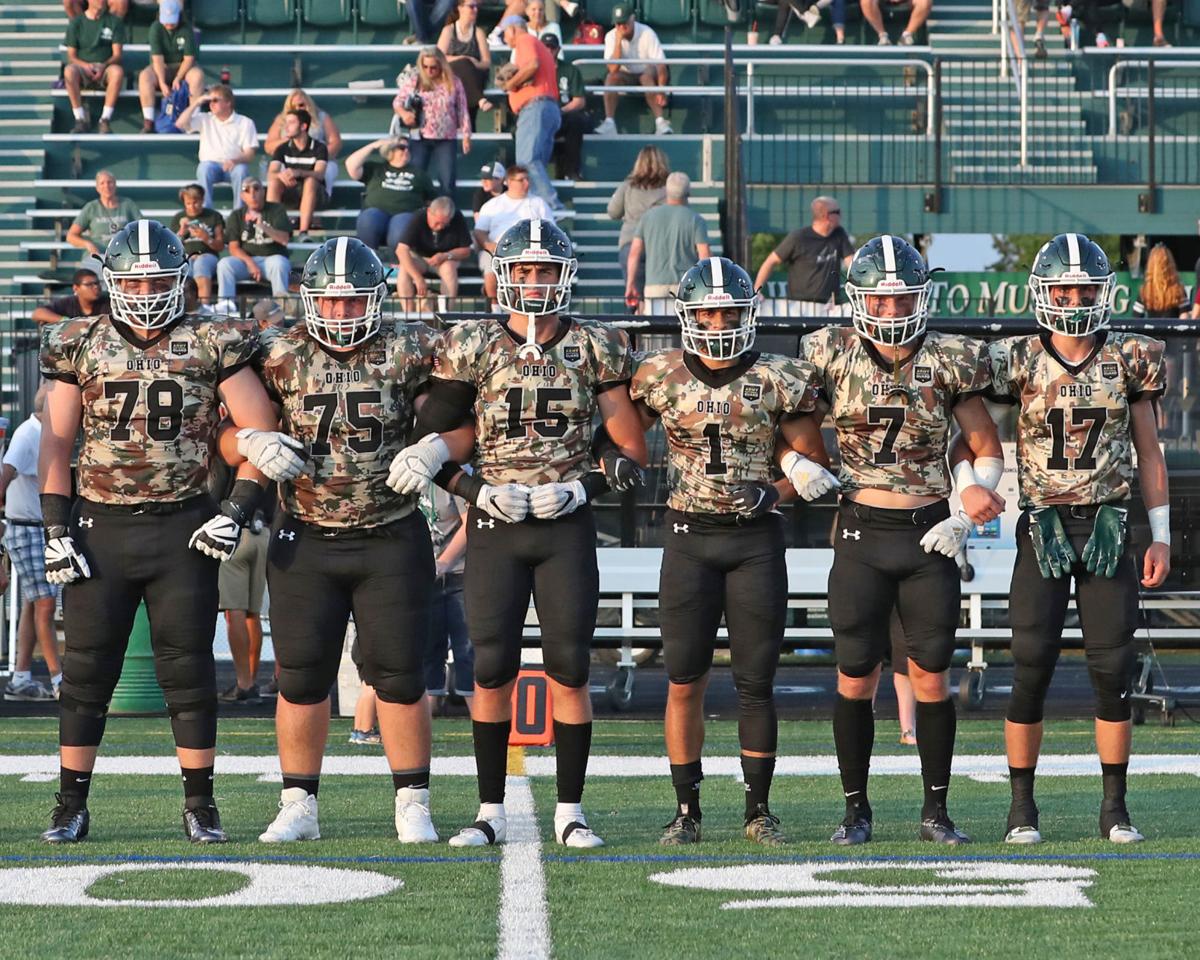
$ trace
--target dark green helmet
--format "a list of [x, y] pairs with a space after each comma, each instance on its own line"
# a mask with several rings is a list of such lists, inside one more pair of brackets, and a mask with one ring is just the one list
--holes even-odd
[[334, 349], [349, 349], [363, 343], [378, 331], [382, 320], [382, 305], [386, 295], [385, 269], [376, 252], [354, 237], [337, 237], [326, 241], [310, 255], [301, 274], [301, 292], [307, 329], [312, 337], [320, 343]]
[[154, 220], [140, 219], [129, 223], [112, 237], [105, 252], [102, 271], [105, 283], [109, 291], [112, 317], [129, 325], [151, 330], [166, 327], [184, 313], [184, 283], [188, 268], [184, 245], [171, 230]]
[[1115, 276], [1107, 257], [1100, 247], [1083, 234], [1067, 233], [1056, 236], [1041, 247], [1037, 254], [1029, 277], [1028, 286], [1033, 299], [1035, 316], [1039, 324], [1054, 332], [1073, 337], [1083, 337], [1105, 328], [1109, 323], [1115, 291]]
[[[681, 327], [681, 339], [684, 350], [698, 356], [720, 360], [732, 359], [748, 351], [754, 343], [759, 305], [759, 298], [749, 274], [741, 267], [726, 257], [710, 257], [696, 263], [682, 277], [677, 288], [675, 308]], [[703, 324], [698, 315], [700, 310], [736, 310], [736, 325], [715, 327]]]
[[[492, 262], [492, 269], [497, 279], [497, 302], [506, 311], [531, 317], [557, 313], [567, 308], [578, 267], [571, 242], [563, 230], [551, 221], [536, 219], [520, 220], [502, 234], [497, 243]], [[515, 283], [511, 270], [516, 264], [530, 262], [559, 264], [558, 280], [548, 283]]]
[[928, 319], [930, 288], [929, 272], [924, 258], [911, 244], [899, 237], [883, 235], [866, 243], [855, 253], [847, 273], [845, 287], [851, 306], [854, 326], [861, 336], [878, 345], [892, 347], [903, 345], [921, 336], [925, 331]]

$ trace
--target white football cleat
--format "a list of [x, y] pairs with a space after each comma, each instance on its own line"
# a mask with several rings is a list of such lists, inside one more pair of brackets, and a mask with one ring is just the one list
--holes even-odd
[[316, 797], [297, 787], [282, 790], [278, 813], [273, 821], [259, 837], [259, 841], [265, 843], [277, 843], [320, 839], [318, 819], [318, 805]]
[[430, 791], [426, 788], [401, 788], [396, 791], [395, 804], [395, 823], [399, 841], [404, 844], [435, 843], [440, 839], [431, 820], [430, 805]]
[[554, 820], [554, 833], [556, 841], [561, 845], [574, 848], [594, 848], [604, 846], [604, 842], [588, 825], [580, 805], [560, 803], [556, 809]]
[[1037, 827], [1029, 825], [1014, 827], [1008, 831], [1004, 838], [1005, 844], [1022, 845], [1031, 845], [1041, 843], [1043, 839]]
[[1128, 844], [1142, 842], [1145, 838], [1136, 827], [1128, 823], [1120, 823], [1112, 826], [1109, 831], [1108, 836], [1108, 840], [1113, 843], [1122, 844]]
[[473, 824], [462, 829], [448, 841], [451, 847], [472, 847], [503, 844], [506, 838], [507, 822], [503, 804], [489, 804], [481, 804], [477, 818]]

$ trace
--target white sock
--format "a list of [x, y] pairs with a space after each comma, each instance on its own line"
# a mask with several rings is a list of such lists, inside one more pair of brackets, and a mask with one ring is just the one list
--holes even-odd
[[155, 119], [155, 107], [144, 107], [142, 110], [143, 117], [145, 120], [152, 121]]
[[114, 107], [109, 106], [105, 106], [102, 110], [101, 117], [102, 120], [111, 120], [114, 113]]
[[54, 688], [58, 688], [62, 682], [62, 671], [56, 674], [51, 677], [51, 681]]
[[481, 803], [477, 817], [478, 820], [506, 819], [505, 809], [503, 803]]
[[583, 816], [582, 805], [579, 803], [568, 803], [558, 802], [556, 806], [554, 817], [556, 822], [563, 821], [568, 822], [582, 820]]
[[73, 113], [76, 120], [87, 120], [87, 111], [83, 106], [73, 109]]
[[833, 0], [817, 0], [815, 5], [820, 9], [824, 9], [830, 6]]
[[27, 670], [25, 671], [14, 671], [11, 678], [11, 685], [15, 688], [32, 683], [32, 672]]

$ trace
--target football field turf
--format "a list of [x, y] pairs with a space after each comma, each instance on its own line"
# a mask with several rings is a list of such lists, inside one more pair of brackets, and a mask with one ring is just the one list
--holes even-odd
[[[874, 957], [1183, 957], [1197, 955], [1196, 889], [1200, 869], [1197, 728], [1138, 728], [1129, 804], [1147, 843], [1116, 847], [1097, 837], [1099, 779], [1088, 722], [1052, 722], [1043, 747], [1048, 774], [1037, 777], [1045, 844], [1018, 849], [1001, 844], [1008, 797], [997, 720], [962, 720], [950, 811], [976, 842], [954, 852], [915, 840], [921, 793], [915, 750], [894, 745], [895, 723], [879, 722], [878, 770], [870, 785], [877, 833], [871, 844], [848, 853], [827, 843], [842, 807], [828, 722], [784, 722], [772, 805], [791, 841], [786, 848], [764, 849], [741, 839], [742, 786], [735, 778], [736, 724], [710, 724], [702, 844], [689, 848], [662, 848], [656, 840], [674, 808], [658, 723], [598, 721], [584, 809], [608, 846], [595, 851], [572, 851], [554, 844], [549, 825], [555, 803], [552, 749], [513, 754], [508, 797], [510, 843], [502, 848], [401, 847], [394, 838], [390, 782], [379, 750], [346, 745], [347, 721], [335, 721], [320, 797], [321, 841], [268, 848], [255, 840], [274, 812], [278, 791], [272, 724], [262, 719], [221, 722], [217, 797], [232, 843], [205, 849], [187, 845], [180, 826], [181, 794], [166, 720], [112, 720], [91, 796], [92, 834], [71, 849], [39, 844], [57, 786], [54, 720], [8, 718], [0, 751], [0, 921], [5, 957], [538, 957], [583, 958]], [[467, 721], [436, 721], [433, 816], [444, 839], [474, 817], [476, 803]]]

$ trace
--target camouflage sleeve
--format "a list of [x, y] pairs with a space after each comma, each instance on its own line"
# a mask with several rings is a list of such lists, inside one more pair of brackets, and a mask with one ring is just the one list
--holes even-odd
[[662, 412], [656, 404], [655, 391], [660, 366], [658, 354], [637, 353], [631, 356], [632, 376], [630, 383], [630, 393], [633, 400], [642, 402], [648, 410], [657, 416]]
[[1137, 335], [1129, 337], [1123, 346], [1122, 351], [1126, 358], [1128, 373], [1128, 398], [1131, 403], [1144, 399], [1155, 400], [1166, 391], [1166, 366], [1164, 361], [1165, 343], [1159, 340]]
[[45, 378], [77, 385], [79, 383], [77, 361], [84, 343], [87, 324], [77, 320], [65, 319], [55, 324], [49, 324], [42, 330], [42, 343], [40, 359], [41, 371]]
[[820, 386], [815, 367], [803, 360], [793, 360], [788, 358], [780, 366], [778, 372], [780, 382], [779, 386], [782, 403], [779, 413], [787, 419], [812, 413], [816, 410]]
[[985, 352], [990, 374], [990, 381], [987, 391], [988, 398], [994, 402], [1009, 404], [1016, 403], [1020, 395], [1020, 386], [1016, 380], [1016, 373], [1013, 361], [1013, 351], [1017, 342], [1013, 337], [988, 343]]
[[432, 363], [432, 375], [440, 379], [463, 382], [478, 387], [478, 371], [477, 357], [486, 344], [482, 321], [462, 321], [442, 333], [436, 345]]
[[633, 371], [632, 351], [628, 335], [624, 330], [598, 323], [589, 324], [589, 341], [593, 354], [598, 390], [602, 392], [630, 381]]
[[212, 325], [217, 339], [218, 369], [217, 379], [219, 383], [256, 361], [260, 351], [259, 337], [252, 321], [237, 322], [231, 321]]
[[832, 357], [831, 328], [826, 328], [804, 335], [799, 342], [799, 359], [811, 366], [819, 394], [827, 401], [830, 393], [827, 383], [827, 365]]
[[955, 404], [974, 396], [985, 394], [991, 387], [991, 375], [986, 346], [983, 341], [973, 338], [954, 335], [940, 341], [940, 350], [945, 388], [952, 396]]
[[406, 389], [410, 398], [414, 398], [428, 389], [433, 362], [440, 340], [439, 334], [423, 323], [408, 324], [409, 338], [397, 338], [397, 344], [404, 353], [404, 357], [397, 357], [397, 366], [405, 362], [408, 366], [409, 372], [406, 382]]

